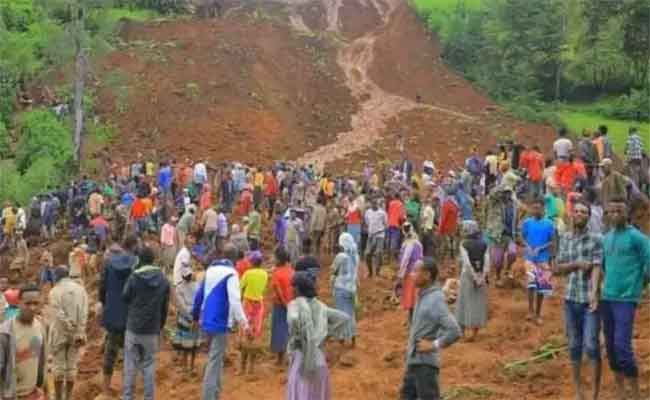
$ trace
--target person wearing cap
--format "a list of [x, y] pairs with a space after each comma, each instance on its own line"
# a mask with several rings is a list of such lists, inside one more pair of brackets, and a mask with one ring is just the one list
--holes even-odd
[[176, 283], [174, 288], [176, 311], [176, 331], [172, 343], [173, 347], [177, 350], [180, 356], [181, 363], [180, 367], [186, 371], [189, 367], [188, 360], [189, 354], [200, 346], [201, 340], [198, 330], [193, 328], [192, 309], [194, 297], [198, 289], [198, 285], [193, 279], [193, 269], [186, 265], [181, 268], [180, 275], [182, 279], [181, 283]]
[[49, 293], [49, 303], [52, 313], [52, 321], [50, 321], [49, 344], [52, 357], [52, 370], [54, 381], [56, 399], [63, 399], [64, 393], [66, 399], [71, 399], [72, 391], [74, 386], [79, 360], [79, 351], [86, 341], [86, 327], [88, 316], [88, 295], [84, 287], [77, 282], [69, 278], [67, 266], [60, 266], [55, 269], [55, 277], [56, 283]]
[[40, 319], [42, 304], [39, 288], [34, 285], [26, 285], [19, 289], [17, 296], [19, 312], [15, 318], [6, 319], [0, 326], [0, 391], [3, 399], [22, 400], [48, 400], [48, 381], [47, 377], [48, 369], [49, 346], [48, 333], [45, 322]]
[[245, 332], [250, 328], [241, 303], [241, 293], [239, 281], [232, 260], [237, 258], [237, 249], [229, 243], [224, 246], [223, 251], [225, 258], [214, 260], [208, 267], [193, 302], [192, 313], [193, 321], [200, 324], [201, 330], [208, 336], [209, 346], [208, 358], [204, 373], [201, 400], [218, 400], [221, 388], [223, 361], [227, 345], [227, 336], [236, 321]]
[[254, 373], [256, 357], [256, 353], [250, 351], [252, 346], [259, 345], [262, 337], [264, 317], [264, 297], [269, 277], [267, 271], [262, 268], [262, 252], [256, 251], [249, 256], [251, 264], [250, 268], [244, 272], [240, 284], [242, 292], [244, 312], [251, 328], [245, 338], [245, 342], [242, 347], [241, 374]]

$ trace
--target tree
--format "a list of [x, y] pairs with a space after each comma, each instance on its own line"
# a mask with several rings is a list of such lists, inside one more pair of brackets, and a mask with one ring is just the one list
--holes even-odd
[[80, 165], [82, 148], [82, 137], [84, 130], [84, 93], [87, 79], [90, 68], [90, 58], [91, 54], [107, 47], [107, 38], [114, 32], [114, 25], [105, 30], [105, 25], [102, 20], [104, 16], [103, 12], [109, 4], [109, 0], [41, 0], [44, 8], [64, 26], [67, 34], [64, 39], [74, 50], [73, 107], [73, 159], [77, 167]]
[[41, 158], [46, 157], [51, 158], [56, 164], [58, 171], [68, 166], [73, 154], [73, 150], [72, 141], [67, 128], [52, 112], [46, 109], [37, 109], [23, 114], [21, 120], [21, 133], [16, 152], [16, 156], [15, 160], [18, 170], [23, 173], [28, 170], [35, 161]]

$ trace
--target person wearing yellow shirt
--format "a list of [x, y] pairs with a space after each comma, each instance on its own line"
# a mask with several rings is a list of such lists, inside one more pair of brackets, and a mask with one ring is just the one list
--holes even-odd
[[246, 343], [242, 344], [241, 374], [254, 373], [254, 366], [257, 353], [254, 349], [258, 347], [262, 337], [263, 322], [264, 316], [264, 296], [268, 281], [268, 272], [262, 268], [262, 257], [260, 253], [253, 253], [250, 257], [250, 261], [252, 265], [244, 274], [240, 284], [242, 292], [244, 311], [249, 322], [251, 328], [246, 339]]

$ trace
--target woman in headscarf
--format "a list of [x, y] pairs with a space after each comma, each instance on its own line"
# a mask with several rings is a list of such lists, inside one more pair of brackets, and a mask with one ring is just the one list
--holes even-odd
[[327, 336], [338, 336], [340, 332], [348, 323], [349, 318], [345, 313], [330, 308], [318, 300], [314, 281], [308, 272], [296, 272], [293, 278], [293, 286], [296, 298], [288, 304], [287, 319], [289, 330], [289, 342], [287, 347], [290, 358], [290, 366], [287, 384], [287, 400], [330, 400], [329, 372], [323, 350], [323, 345]]
[[400, 298], [401, 305], [403, 309], [409, 312], [408, 321], [410, 321], [415, 304], [416, 297], [415, 276], [415, 264], [423, 259], [423, 248], [413, 227], [408, 221], [402, 227], [404, 240], [400, 252], [398, 278], [396, 289]]
[[358, 280], [358, 271], [359, 257], [357, 247], [354, 238], [348, 233], [343, 232], [339, 237], [338, 243], [340, 250], [333, 262], [331, 270], [331, 279], [336, 309], [345, 312], [350, 318], [350, 322], [339, 337], [340, 341], [349, 341], [354, 347], [356, 334], [355, 302]]
[[488, 246], [481, 233], [478, 223], [473, 220], [462, 221], [462, 229], [463, 239], [460, 245], [459, 254], [459, 261], [461, 270], [460, 281], [460, 290], [455, 312], [457, 321], [463, 330], [470, 329], [472, 334], [467, 341], [474, 341], [480, 328], [486, 326], [488, 313], [487, 292], [487, 281], [490, 265]]

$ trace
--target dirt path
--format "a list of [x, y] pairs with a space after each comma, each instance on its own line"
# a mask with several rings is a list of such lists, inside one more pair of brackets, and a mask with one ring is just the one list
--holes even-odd
[[[402, 4], [402, 0], [388, 0], [383, 6], [376, 0], [363, 5], [374, 7], [383, 21], [380, 26], [357, 39], [342, 46], [339, 51], [337, 61], [345, 76], [345, 83], [351, 91], [353, 96], [361, 101], [360, 108], [351, 118], [352, 129], [338, 134], [336, 141], [305, 154], [298, 159], [298, 163], [323, 165], [369, 147], [379, 140], [387, 127], [387, 121], [403, 112], [420, 109], [449, 115], [459, 120], [473, 122], [475, 117], [464, 113], [445, 108], [427, 104], [421, 104], [409, 99], [384, 91], [371, 77], [369, 72], [374, 60], [374, 49], [377, 38], [388, 23], [394, 11]], [[342, 0], [322, 2], [326, 8], [327, 20], [327, 30], [340, 34], [339, 10], [342, 5]], [[291, 15], [291, 21], [295, 29], [302, 31], [308, 29], [297, 15]]]

